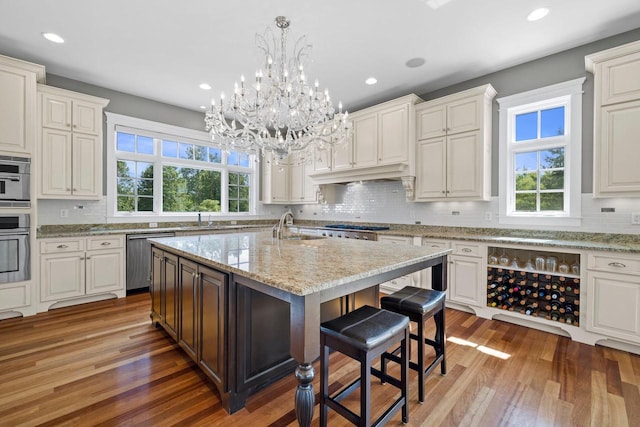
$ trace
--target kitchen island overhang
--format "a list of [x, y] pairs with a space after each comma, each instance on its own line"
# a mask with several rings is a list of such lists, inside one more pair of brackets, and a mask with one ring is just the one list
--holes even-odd
[[[313, 411], [313, 400], [309, 401], [309, 388], [314, 375], [311, 365], [319, 356], [319, 330], [323, 306], [337, 300], [348, 310], [364, 291], [377, 296], [377, 286], [383, 282], [431, 267], [433, 289], [445, 290], [447, 281], [447, 257], [451, 250], [407, 245], [391, 245], [375, 242], [334, 239], [275, 239], [268, 232], [244, 232], [240, 233], [151, 239], [154, 263], [152, 286], [152, 320], [167, 330], [194, 359], [218, 388], [225, 407], [230, 414], [242, 408], [249, 394], [278, 379], [298, 365], [299, 393], [307, 396], [296, 400], [296, 413]], [[269, 335], [268, 326], [279, 329], [278, 334], [287, 345], [246, 335], [253, 330]], [[261, 355], [273, 358], [257, 370], [255, 359]], [[165, 322], [172, 312], [177, 318], [172, 326]], [[217, 310], [216, 320], [212, 321], [211, 310]], [[264, 325], [264, 318], [273, 321], [273, 325]], [[213, 372], [212, 364], [218, 366], [218, 372]], [[216, 353], [205, 358], [202, 353]], [[201, 322], [204, 314], [208, 319], [206, 323]], [[288, 334], [282, 334], [282, 328], [288, 329]], [[217, 343], [208, 342], [213, 336]], [[274, 346], [268, 349], [259, 346]]]

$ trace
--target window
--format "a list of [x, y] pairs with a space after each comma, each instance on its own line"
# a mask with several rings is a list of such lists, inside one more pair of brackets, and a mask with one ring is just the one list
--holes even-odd
[[499, 99], [500, 107], [500, 151], [499, 156], [500, 172], [500, 222], [509, 224], [564, 225], [580, 225], [581, 170], [581, 98], [583, 78]]
[[255, 210], [256, 190], [253, 184], [255, 174], [253, 156], [235, 151], [225, 153], [220, 148], [211, 146], [206, 133], [118, 115], [107, 112], [109, 135], [107, 200], [113, 216], [126, 215], [176, 215], [194, 212], [229, 214], [249, 214]]

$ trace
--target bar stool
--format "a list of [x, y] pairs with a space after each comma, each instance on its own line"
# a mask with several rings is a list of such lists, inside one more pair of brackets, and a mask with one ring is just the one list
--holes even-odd
[[[409, 367], [418, 372], [419, 382], [419, 402], [424, 403], [424, 387], [426, 376], [440, 363], [442, 376], [446, 374], [445, 348], [445, 292], [408, 286], [380, 299], [381, 308], [409, 317], [412, 322], [417, 323], [417, 334], [411, 333], [409, 338], [418, 341], [418, 358], [417, 363], [409, 361]], [[400, 363], [402, 359], [397, 356], [398, 348], [394, 352], [384, 352], [381, 357], [381, 372], [386, 375], [386, 361], [390, 360]], [[436, 332], [434, 341], [424, 336], [425, 322], [432, 317], [435, 319]], [[435, 356], [425, 368], [425, 345], [431, 345], [435, 351]]]
[[[402, 422], [408, 423], [408, 367], [409, 319], [399, 314], [369, 306], [364, 306], [338, 318], [322, 323], [320, 333], [321, 354], [320, 367], [321, 374], [320, 411], [320, 426], [327, 426], [328, 408], [332, 409], [355, 425], [362, 426], [383, 426], [402, 407]], [[329, 352], [330, 348], [360, 362], [360, 377], [332, 396], [329, 395]], [[401, 394], [375, 422], [371, 424], [371, 374], [400, 389]], [[397, 359], [401, 366], [401, 376], [399, 380], [371, 367], [373, 361], [396, 343], [400, 344]], [[360, 416], [354, 413], [340, 402], [360, 386]]]

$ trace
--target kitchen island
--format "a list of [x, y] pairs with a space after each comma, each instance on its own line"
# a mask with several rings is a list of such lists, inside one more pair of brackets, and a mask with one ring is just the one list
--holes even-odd
[[299, 383], [296, 395], [296, 411], [300, 425], [309, 425], [313, 414], [314, 394], [311, 384], [314, 376], [312, 364], [320, 355], [319, 334], [320, 323], [364, 304], [377, 304], [378, 284], [408, 274], [431, 267], [432, 285], [435, 289], [446, 289], [447, 257], [451, 250], [405, 245], [388, 245], [374, 242], [334, 239], [314, 239], [304, 235], [275, 240], [270, 232], [245, 232], [219, 235], [189, 236], [153, 239], [152, 319], [172, 336], [217, 387], [226, 410], [232, 413], [242, 408], [250, 394], [295, 370]]

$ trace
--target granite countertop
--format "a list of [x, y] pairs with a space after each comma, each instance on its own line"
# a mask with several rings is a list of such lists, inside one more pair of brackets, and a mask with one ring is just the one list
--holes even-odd
[[242, 232], [234, 233], [173, 237], [149, 239], [154, 245], [201, 263], [223, 271], [233, 272], [281, 290], [300, 296], [308, 295], [358, 280], [412, 265], [448, 254], [452, 250], [406, 245], [380, 245], [373, 242], [341, 239], [283, 240], [274, 239], [271, 232]]
[[[389, 226], [389, 230], [375, 232], [379, 235], [416, 236], [426, 238], [449, 240], [476, 241], [491, 244], [514, 244], [584, 250], [597, 250], [617, 252], [640, 253], [640, 234], [628, 234], [596, 233], [538, 230], [483, 228], [457, 227], [375, 223], [377, 224], [366, 224], [378, 226], [383, 225]], [[295, 225], [302, 228], [324, 228], [315, 222], [298, 221]]]
[[[398, 235], [447, 240], [462, 240], [483, 242], [489, 244], [514, 244], [582, 250], [597, 250], [617, 252], [640, 253], [640, 234], [623, 234], [514, 229], [461, 227], [374, 223], [353, 223], [359, 225], [389, 226], [389, 230], [375, 232], [379, 234]], [[157, 228], [144, 227], [139, 223], [71, 225], [46, 225], [38, 228], [37, 238], [88, 236], [110, 234], [129, 234], [152, 233], [171, 231], [177, 232], [184, 231], [190, 232], [199, 230], [205, 233], [228, 230], [261, 229], [272, 227], [276, 220], [244, 220], [234, 224], [229, 221], [216, 221], [215, 225], [198, 227], [196, 223], [159, 223]], [[294, 226], [305, 228], [321, 228], [332, 221], [325, 222], [306, 220], [294, 220]]]

